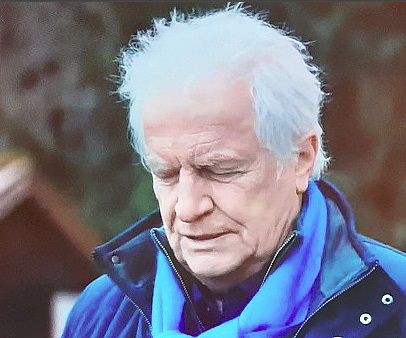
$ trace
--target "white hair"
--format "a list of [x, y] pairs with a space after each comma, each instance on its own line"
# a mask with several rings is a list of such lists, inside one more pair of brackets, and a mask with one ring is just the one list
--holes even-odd
[[154, 19], [152, 29], [135, 34], [127, 47], [123, 50], [120, 61], [121, 81], [118, 91], [121, 97], [129, 102], [129, 123], [132, 145], [139, 154], [144, 165], [146, 152], [142, 119], [140, 108], [146, 97], [176, 86], [186, 86], [197, 79], [209, 78], [217, 73], [227, 71], [246, 75], [250, 82], [251, 93], [256, 114], [256, 133], [259, 139], [271, 152], [282, 167], [287, 161], [297, 158], [298, 144], [306, 134], [313, 133], [317, 136], [319, 148], [312, 176], [316, 180], [326, 168], [329, 160], [324, 151], [320, 121], [321, 110], [325, 95], [322, 89], [319, 69], [311, 63], [312, 59], [303, 43], [265, 21], [260, 15], [248, 12], [241, 3], [200, 15], [186, 15], [173, 10], [170, 20]]

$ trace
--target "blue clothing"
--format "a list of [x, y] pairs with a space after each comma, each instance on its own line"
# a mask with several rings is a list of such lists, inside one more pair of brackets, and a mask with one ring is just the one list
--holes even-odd
[[[238, 316], [257, 292], [267, 272], [269, 264], [266, 264], [263, 269], [240, 284], [232, 288], [225, 293], [215, 294], [195, 278], [189, 274], [181, 275], [185, 281], [187, 289], [192, 291], [190, 293], [198, 318], [200, 318], [204, 327], [209, 329]], [[185, 332], [192, 334], [194, 325], [193, 322], [185, 322]]]
[[[354, 219], [347, 201], [332, 185], [324, 181], [316, 182], [327, 201], [327, 224], [326, 245], [323, 255], [319, 279], [318, 293], [312, 300], [309, 314], [303, 324], [294, 332], [294, 337], [406, 337], [406, 257], [404, 253], [357, 234], [354, 229]], [[157, 249], [150, 235], [149, 229], [161, 225], [159, 213], [154, 213], [139, 222], [111, 241], [95, 250], [94, 257], [105, 274], [87, 287], [70, 314], [63, 337], [151, 337], [152, 294], [154, 289]], [[194, 309], [189, 309], [189, 316], [194, 316]]]
[[[200, 317], [195, 325], [200, 329], [198, 337], [216, 338], [221, 337], [291, 337], [308, 316], [312, 299], [318, 294], [318, 281], [325, 244], [327, 223], [327, 212], [326, 201], [314, 182], [310, 182], [306, 195], [306, 203], [303, 207], [298, 223], [297, 228], [277, 251], [275, 258], [280, 257], [279, 253], [291, 242], [300, 240], [300, 244], [295, 247], [280, 266], [267, 276], [259, 290], [252, 298], [239, 315], [232, 319], [223, 321], [213, 328], [209, 329], [203, 326]], [[184, 326], [185, 318], [184, 308], [187, 306], [189, 291], [181, 289], [184, 283], [171, 258], [164, 249], [158, 253], [152, 310], [152, 328], [153, 336], [157, 338], [172, 338], [189, 337], [196, 332], [191, 332]], [[270, 304], [279, 304], [271, 307]]]

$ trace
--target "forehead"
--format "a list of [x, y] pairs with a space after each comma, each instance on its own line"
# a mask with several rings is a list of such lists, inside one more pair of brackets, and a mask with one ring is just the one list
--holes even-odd
[[213, 122], [217, 118], [223, 117], [240, 118], [244, 115], [249, 115], [253, 110], [252, 100], [248, 81], [241, 76], [236, 76], [226, 73], [215, 73], [217, 75], [201, 79], [196, 79], [187, 83], [179, 84], [175, 83], [173, 87], [159, 90], [160, 91], [151, 91], [150, 95], [144, 97], [141, 111], [144, 124], [155, 124], [165, 118], [180, 120], [187, 118], [192, 119], [202, 116], [209, 116], [213, 118]]
[[186, 90], [171, 90], [146, 100], [142, 111], [147, 151], [150, 157], [158, 157], [164, 154], [172, 154], [192, 158], [205, 156], [217, 161], [233, 158], [246, 157], [253, 151], [253, 147], [258, 146], [254, 128], [255, 118], [250, 92], [246, 82], [232, 81], [225, 78], [209, 82], [201, 82]]

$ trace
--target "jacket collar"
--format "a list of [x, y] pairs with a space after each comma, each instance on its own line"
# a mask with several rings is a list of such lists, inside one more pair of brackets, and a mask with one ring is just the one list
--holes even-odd
[[357, 278], [360, 275], [371, 269], [375, 264], [375, 259], [366, 249], [359, 239], [355, 229], [355, 221], [352, 210], [344, 195], [329, 182], [322, 180], [317, 183], [319, 188], [326, 199], [327, 203], [328, 221], [326, 238], [327, 236], [325, 252], [323, 256], [322, 267], [320, 275], [320, 290], [325, 298], [329, 297]]
[[127, 297], [143, 311], [150, 323], [151, 317], [152, 293], [154, 284], [156, 264], [155, 259], [157, 253], [157, 249], [150, 235], [149, 229], [162, 225], [160, 214], [157, 211], [141, 219], [135, 224], [108, 242], [96, 248], [93, 252], [93, 257], [101, 272], [108, 275], [118, 286]]
[[[107, 274], [119, 287], [126, 296], [143, 311], [149, 321], [151, 314], [152, 294], [155, 276], [157, 248], [150, 235], [150, 229], [163, 226], [159, 211], [155, 212], [143, 218], [125, 231], [105, 244], [96, 248], [93, 253], [94, 260], [103, 273]], [[320, 275], [320, 297], [316, 300], [317, 306], [324, 300], [337, 292], [366, 271], [376, 262], [357, 238], [354, 219], [351, 208], [343, 195], [330, 183], [320, 180], [317, 185], [327, 200], [328, 217], [327, 232], [327, 246], [324, 253]]]

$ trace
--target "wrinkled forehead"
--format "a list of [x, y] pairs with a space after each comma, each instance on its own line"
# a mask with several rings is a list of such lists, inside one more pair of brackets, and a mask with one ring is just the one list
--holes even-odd
[[255, 115], [249, 88], [245, 81], [234, 81], [230, 78], [219, 78], [197, 83], [187, 91], [174, 89], [157, 96], [153, 96], [146, 102], [142, 113], [143, 117], [144, 133], [148, 157], [152, 154], [170, 157], [176, 156], [181, 159], [214, 156], [213, 161], [223, 157], [249, 157], [253, 149], [258, 149], [258, 142], [255, 131]]

